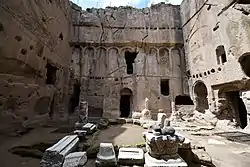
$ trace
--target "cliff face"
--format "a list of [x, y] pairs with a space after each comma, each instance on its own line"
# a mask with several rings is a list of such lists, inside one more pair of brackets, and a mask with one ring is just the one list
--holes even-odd
[[67, 0], [60, 0], [53, 1], [47, 0], [43, 1], [19, 0], [2, 0], [0, 7], [1, 12], [0, 19], [0, 105], [1, 114], [0, 117], [1, 121], [0, 130], [5, 129], [9, 126], [15, 128], [19, 126], [25, 121], [25, 123], [48, 116], [48, 113], [57, 113], [60, 109], [64, 108], [63, 104], [67, 89], [69, 61], [71, 57], [70, 52], [70, 48], [68, 43], [70, 36], [69, 32], [70, 24], [70, 6]]
[[174, 102], [176, 96], [188, 93], [187, 88], [187, 83], [184, 72], [185, 64], [183, 52], [183, 44], [180, 11], [180, 7], [174, 5], [161, 3], [161, 4], [154, 5], [149, 8], [137, 9], [130, 7], [108, 7], [104, 9], [96, 9], [94, 8], [83, 11], [77, 6], [73, 6], [72, 18], [73, 26], [71, 30], [72, 38], [70, 43], [73, 49], [72, 65], [81, 81], [81, 95], [80, 99], [84, 99], [88, 101], [91, 109], [90, 113], [95, 110], [99, 110], [101, 115], [109, 117], [119, 117], [121, 108], [123, 104], [123, 96], [129, 95], [128, 109], [130, 114], [134, 111], [140, 111], [144, 109], [144, 102], [145, 98], [149, 98], [149, 105], [151, 110], [156, 114], [158, 109], [162, 109], [167, 113], [171, 113], [172, 108], [171, 103]]
[[183, 25], [183, 36], [185, 43], [185, 56], [187, 60], [187, 64], [190, 75], [189, 83], [190, 93], [192, 96], [197, 108], [202, 110], [209, 109], [221, 119], [236, 119], [236, 122], [240, 125], [245, 123], [248, 118], [247, 113], [249, 113], [249, 79], [250, 75], [249, 70], [245, 64], [249, 64], [250, 38], [250, 24], [249, 12], [250, 6], [249, 2], [243, 1], [238, 1], [238, 3], [227, 0], [184, 0], [181, 6], [181, 16]]

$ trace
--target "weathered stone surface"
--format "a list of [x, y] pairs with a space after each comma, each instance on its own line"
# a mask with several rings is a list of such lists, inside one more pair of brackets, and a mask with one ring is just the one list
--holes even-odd
[[[29, 3], [25, 0], [12, 0], [1, 2], [1, 6], [5, 9], [1, 10], [0, 34], [0, 41], [6, 41], [0, 44], [0, 51], [1, 55], [0, 62], [0, 109], [2, 114], [0, 116], [0, 133], [9, 133], [18, 131], [22, 124], [26, 124], [26, 127], [31, 128], [39, 127], [45, 124], [48, 117], [58, 119], [58, 115], [65, 116], [68, 112], [67, 108], [70, 91], [69, 91], [69, 63], [71, 59], [71, 49], [68, 43], [70, 39], [70, 35], [69, 30], [70, 26], [70, 6], [69, 1], [65, 0], [60, 1], [60, 5], [52, 5], [46, 1], [40, 1], [37, 3]], [[10, 10], [13, 14], [13, 17], [9, 17]], [[47, 18], [44, 13], [50, 13]], [[63, 40], [59, 38], [61, 32]], [[48, 18], [57, 18], [60, 20], [52, 19]]]
[[77, 135], [80, 141], [80, 142], [84, 141], [87, 133], [87, 131], [83, 130], [76, 130], [75, 129], [74, 134]]
[[96, 125], [91, 123], [88, 123], [86, 124], [81, 128], [86, 131], [87, 131], [87, 134], [93, 134], [96, 129], [97, 129]]
[[118, 124], [126, 124], [126, 119], [122, 118], [118, 118], [117, 120]]
[[211, 157], [210, 156], [207, 152], [202, 149], [194, 149], [193, 151], [192, 149], [193, 155], [193, 161], [199, 164], [205, 165], [208, 166], [213, 166]]
[[183, 143], [179, 143], [178, 148], [185, 149], [191, 149], [191, 143], [189, 139], [185, 137], [185, 138]]
[[157, 158], [160, 158], [166, 155], [173, 155], [177, 154], [178, 150], [178, 145], [179, 143], [184, 141], [181, 135], [180, 137], [177, 135], [161, 135], [161, 133], [157, 134], [145, 132], [143, 135], [146, 142], [146, 148], [150, 155]]
[[132, 118], [135, 119], [140, 119], [142, 115], [142, 113], [140, 112], [133, 112], [132, 114]]
[[76, 136], [78, 135], [68, 135], [70, 136], [66, 136], [59, 141], [54, 145], [46, 150], [40, 164], [41, 167], [61, 167], [63, 163], [65, 157], [72, 152], [77, 149], [79, 140], [80, 139]]
[[101, 119], [98, 123], [98, 129], [104, 129], [108, 128], [109, 122], [109, 121], [105, 119]]
[[162, 129], [164, 126], [165, 119], [167, 118], [167, 117], [165, 113], [158, 113], [157, 116], [157, 120], [160, 124]]
[[117, 166], [117, 161], [115, 153], [114, 147], [112, 143], [100, 143], [100, 146], [99, 151], [97, 155], [96, 164], [96, 166], [101, 167], [113, 167]]
[[87, 157], [86, 152], [73, 152], [75, 153], [70, 153], [70, 154], [66, 156], [63, 164], [63, 167], [84, 167], [84, 166], [87, 162]]
[[130, 165], [128, 166], [137, 165], [144, 165], [144, 153], [142, 149], [138, 148], [120, 148], [119, 151], [118, 157], [118, 161], [119, 165]]
[[186, 167], [188, 166], [186, 162], [178, 155], [166, 157], [165, 159], [157, 159], [151, 156], [150, 155], [149, 153], [145, 153], [145, 165], [143, 166], [148, 167], [166, 167], [164, 166], [169, 167]]
[[77, 122], [75, 124], [75, 129], [80, 130], [82, 130], [82, 127], [87, 123], [83, 123]]

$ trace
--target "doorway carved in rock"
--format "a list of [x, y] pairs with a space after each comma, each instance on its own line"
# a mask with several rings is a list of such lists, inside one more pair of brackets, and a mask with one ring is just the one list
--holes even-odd
[[126, 118], [130, 116], [131, 115], [132, 107], [132, 95], [133, 97], [132, 91], [128, 88], [123, 88], [120, 92], [120, 117]]

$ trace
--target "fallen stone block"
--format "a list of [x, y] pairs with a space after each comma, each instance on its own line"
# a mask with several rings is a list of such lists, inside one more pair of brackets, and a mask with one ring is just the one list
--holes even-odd
[[63, 164], [63, 167], [84, 167], [84, 166], [87, 162], [87, 157], [86, 152], [76, 152], [72, 153], [66, 156]]
[[42, 159], [40, 163], [40, 167], [61, 167], [63, 164], [64, 158], [69, 154], [77, 149], [79, 141], [79, 138], [76, 136], [78, 135], [68, 135], [63, 138], [58, 142], [51, 147], [46, 150]]
[[82, 130], [88, 131], [87, 132], [87, 134], [93, 134], [96, 129], [97, 129], [96, 125], [91, 123], [89, 123], [85, 124], [82, 128]]
[[118, 157], [118, 161], [120, 165], [143, 165], [145, 160], [144, 159], [144, 153], [142, 149], [138, 148], [120, 148], [119, 151]]
[[76, 130], [75, 129], [74, 134], [78, 136], [80, 141], [83, 141], [84, 140], [87, 133], [87, 131], [83, 130]]
[[100, 143], [99, 152], [98, 151], [96, 162], [95, 162], [97, 167], [116, 167], [117, 165], [117, 159], [116, 159], [114, 147], [112, 143]]
[[74, 133], [76, 135], [79, 137], [84, 137], [86, 135], [87, 131], [83, 130], [75, 130]]
[[109, 121], [106, 119], [100, 119], [98, 123], [98, 129], [107, 129], [109, 124]]

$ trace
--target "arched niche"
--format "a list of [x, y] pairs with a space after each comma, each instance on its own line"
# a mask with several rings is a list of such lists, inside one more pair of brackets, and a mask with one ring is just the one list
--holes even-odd
[[147, 57], [146, 56], [147, 62], [146, 67], [147, 71], [147, 75], [157, 75], [158, 73], [158, 52], [156, 48], [150, 48], [149, 51], [149, 53]]
[[239, 62], [244, 73], [249, 77], [250, 77], [250, 52], [244, 54], [239, 58], [238, 62]]
[[106, 49], [103, 47], [99, 47], [98, 49], [97, 47], [96, 56], [96, 67], [97, 67], [95, 72], [96, 74], [96, 76], [105, 76], [106, 71], [108, 66], [107, 53]]
[[108, 62], [107, 67], [108, 65], [108, 73], [110, 73], [110, 75], [113, 75], [118, 68], [119, 58], [119, 50], [117, 48], [113, 47], [109, 49], [108, 52], [108, 57], [107, 55]]
[[87, 61], [86, 67], [87, 65], [87, 72], [86, 70], [87, 75], [94, 75], [95, 67], [96, 69], [95, 62], [95, 51], [93, 47], [88, 47], [86, 48], [85, 48], [83, 57], [84, 56], [85, 56]]
[[160, 48], [159, 51], [159, 58], [160, 64], [162, 64], [168, 66], [170, 65], [169, 56], [169, 50], [166, 48]]
[[204, 112], [206, 111], [204, 110], [209, 108], [208, 103], [208, 98], [207, 100], [208, 93], [206, 85], [201, 81], [199, 81], [195, 83], [194, 88], [195, 102], [196, 110], [201, 111], [199, 112]]

